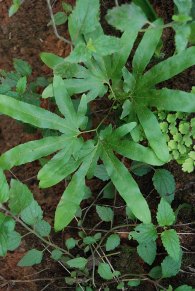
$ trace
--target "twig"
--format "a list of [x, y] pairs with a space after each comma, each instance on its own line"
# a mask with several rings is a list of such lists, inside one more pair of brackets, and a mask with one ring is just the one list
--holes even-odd
[[72, 47], [72, 42], [63, 37], [59, 35], [55, 22], [54, 16], [52, 8], [50, 1], [51, 0], [46, 0], [47, 2], [48, 7], [50, 15], [53, 28], [55, 36], [59, 39], [66, 43], [67, 44], [71, 45]]

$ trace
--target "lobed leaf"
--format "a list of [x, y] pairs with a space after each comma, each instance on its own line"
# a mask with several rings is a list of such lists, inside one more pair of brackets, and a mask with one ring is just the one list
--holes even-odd
[[146, 136], [148, 140], [149, 144], [154, 151], [158, 158], [165, 163], [169, 161], [169, 152], [165, 137], [164, 136], [161, 131], [160, 126], [156, 117], [153, 112], [151, 112], [148, 108], [140, 106], [136, 106], [135, 108], [138, 118]]
[[195, 47], [190, 47], [180, 53], [173, 56], [165, 60], [154, 66], [150, 70], [145, 73], [141, 81], [140, 86], [140, 87], [145, 88], [153, 87], [155, 85], [162, 82], [167, 80], [182, 72], [188, 68], [194, 65], [195, 65]]
[[57, 136], [47, 137], [40, 140], [32, 141], [17, 146], [9, 150], [0, 156], [0, 167], [5, 170], [10, 170], [13, 166], [17, 166], [34, 161], [41, 158], [42, 157], [47, 156], [58, 150], [62, 149], [65, 146], [66, 142], [71, 141], [72, 137], [68, 137], [65, 135], [61, 135], [63, 136]]
[[133, 73], [136, 77], [137, 76], [141, 75], [144, 71], [150, 60], [155, 52], [157, 46], [160, 40], [162, 34], [163, 28], [163, 23], [161, 19], [159, 19], [152, 23], [152, 27], [149, 27], [145, 33], [134, 55], [132, 63], [133, 69]]
[[[127, 205], [132, 211], [137, 218], [145, 223], [151, 223], [151, 216], [149, 208], [147, 203], [140, 191], [138, 186], [130, 174], [127, 169], [115, 156], [110, 148], [103, 142], [102, 147], [101, 157], [112, 182], [122, 197], [125, 201]], [[142, 212], [139, 210], [142, 209]]]
[[56, 209], [54, 227], [56, 231], [57, 231], [61, 230], [67, 226], [74, 217], [79, 206], [84, 196], [85, 192], [85, 177], [95, 156], [97, 149], [98, 151], [98, 146], [97, 146], [90, 150], [92, 151], [84, 158], [83, 162], [80, 167], [74, 175], [71, 180], [71, 181], [68, 186], [64, 192], [58, 205]]
[[195, 110], [195, 95], [194, 93], [190, 93], [178, 90], [175, 90], [164, 88], [163, 89], [146, 91], [144, 94], [144, 98], [143, 102], [148, 106], [156, 107], [160, 110], [174, 111], [185, 112], [194, 112]]
[[76, 5], [72, 13], [71, 14], [68, 19], [68, 29], [73, 43], [75, 44], [81, 41], [82, 41], [82, 37], [83, 33], [85, 35], [92, 32], [96, 30], [96, 29], [99, 25], [99, 1], [97, 0], [77, 0]]
[[55, 130], [57, 130], [63, 133], [68, 132], [72, 132], [74, 129], [62, 118], [55, 114], [43, 109], [38, 107], [21, 101], [15, 100], [15, 99], [5, 95], [0, 95], [0, 112], [9, 116], [15, 119], [35, 126], [41, 128], [47, 128]]
[[[40, 181], [39, 186], [42, 188], [47, 188], [52, 186], [58, 183], [62, 180], [64, 179], [76, 170], [79, 166], [81, 162], [80, 160], [75, 161], [71, 156], [72, 152], [70, 150], [69, 144], [67, 148], [62, 150], [57, 154], [40, 170], [38, 174], [38, 178]], [[72, 145], [70, 142], [70, 146]]]

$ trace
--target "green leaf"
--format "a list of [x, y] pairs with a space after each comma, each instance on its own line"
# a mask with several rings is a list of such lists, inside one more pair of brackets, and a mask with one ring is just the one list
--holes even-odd
[[147, 264], [152, 265], [153, 261], [154, 262], [156, 255], [156, 242], [155, 242], [151, 240], [152, 241], [145, 243], [147, 242], [142, 242], [142, 243], [138, 245], [137, 250], [137, 251], [139, 255]]
[[151, 69], [145, 73], [141, 81], [141, 82], [140, 86], [144, 88], [154, 87], [154, 85], [162, 82], [169, 79], [182, 72], [188, 68], [194, 65], [195, 65], [195, 47], [190, 47], [180, 53], [169, 58], [152, 67], [152, 69]]
[[94, 53], [100, 56], [105, 56], [113, 54], [113, 53], [118, 51], [120, 48], [120, 39], [116, 37], [112, 36], [102, 35], [96, 39], [90, 39], [87, 44], [87, 49], [93, 53]]
[[168, 226], [173, 224], [175, 220], [175, 215], [169, 203], [163, 198], [161, 198], [161, 200], [158, 206], [157, 217], [158, 224], [161, 226]]
[[32, 68], [31, 67], [28, 63], [29, 62], [24, 61], [20, 59], [14, 59], [14, 60], [13, 64], [15, 69], [17, 72], [18, 73], [22, 76], [30, 76], [32, 72]]
[[121, 140], [117, 142], [115, 141], [117, 140], [110, 140], [109, 143], [110, 145], [113, 149], [114, 150], [123, 156], [124, 156], [132, 160], [136, 160], [136, 161], [152, 165], [160, 166], [164, 163], [159, 159], [158, 159], [153, 150], [148, 147], [145, 147], [133, 141], [125, 140]]
[[137, 76], [141, 75], [144, 71], [150, 60], [155, 52], [157, 46], [160, 40], [163, 28], [162, 29], [163, 24], [162, 20], [158, 19], [151, 25], [155, 26], [153, 28], [149, 28], [144, 35], [134, 55], [132, 64], [133, 66], [133, 73], [136, 77]]
[[40, 54], [41, 59], [48, 67], [52, 69], [56, 66], [64, 62], [64, 58], [58, 56], [52, 53], [50, 53], [44, 52]]
[[137, 240], [139, 244], [144, 243], [142, 242], [149, 243], [152, 241], [155, 241], [157, 238], [158, 237], [156, 228], [155, 227], [152, 223], [148, 224], [144, 224], [142, 223], [135, 227], [135, 230], [130, 232], [129, 234], [129, 238], [133, 237], [133, 239]]
[[138, 118], [146, 136], [148, 140], [149, 144], [154, 151], [158, 158], [164, 162], [164, 163], [168, 162], [169, 158], [169, 153], [165, 138], [161, 131], [160, 126], [156, 117], [153, 112], [151, 112], [148, 108], [139, 106], [136, 106], [135, 108]]
[[7, 216], [0, 212], [0, 231], [4, 231], [3, 230], [7, 232], [5, 233], [9, 233], [13, 231], [15, 227], [15, 222], [12, 218]]
[[87, 236], [83, 239], [83, 243], [87, 245], [90, 245], [96, 243], [96, 239], [92, 236]]
[[9, 17], [11, 17], [17, 12], [20, 7], [19, 5], [14, 4], [10, 6], [9, 11]]
[[7, 252], [8, 236], [5, 230], [1, 229], [0, 232], [0, 255], [1, 257], [5, 256]]
[[69, 250], [74, 248], [76, 245], [76, 240], [74, 238], [70, 238], [66, 240], [65, 243], [66, 246]]
[[54, 95], [53, 88], [53, 84], [49, 84], [43, 91], [42, 94], [42, 98], [45, 99], [51, 97], [55, 96]]
[[165, 248], [169, 256], [175, 260], [176, 261], [178, 261], [180, 257], [180, 245], [179, 238], [176, 231], [172, 229], [168, 230], [166, 230], [161, 233], [161, 237], [163, 245]]
[[182, 170], [185, 172], [191, 173], [192, 172], [193, 172], [195, 164], [194, 166], [194, 160], [191, 158], [187, 158], [184, 162], [182, 166]]
[[5, 203], [9, 198], [9, 187], [5, 176], [2, 169], [0, 167], [0, 204], [3, 203]]
[[51, 258], [56, 261], [60, 260], [60, 258], [61, 258], [63, 254], [61, 250], [55, 249], [51, 252]]
[[152, 278], [155, 279], [160, 279], [162, 276], [162, 270], [161, 266], [155, 266], [157, 267], [153, 267], [150, 271], [148, 275]]
[[150, 21], [153, 21], [157, 19], [158, 17], [152, 5], [151, 5], [149, 0], [133, 0], [133, 1], [136, 5], [140, 6]]
[[31, 192], [26, 185], [17, 180], [12, 179], [11, 181], [10, 196], [9, 203], [9, 207], [11, 211], [14, 215], [16, 215], [20, 214], [23, 209], [30, 205], [33, 200], [33, 196]]
[[88, 34], [94, 32], [99, 25], [99, 1], [97, 0], [92, 0], [94, 1], [88, 0], [76, 0], [76, 5], [72, 13], [69, 17], [68, 22], [68, 28], [73, 44], [77, 43], [82, 40], [82, 34]]
[[144, 101], [145, 105], [155, 107], [159, 109], [160, 110], [175, 111], [184, 112], [194, 112], [195, 110], [195, 95], [194, 93], [190, 93], [178, 90], [173, 90], [165, 88], [164, 88], [160, 90], [150, 90], [145, 92], [144, 95]]
[[122, 70], [124, 67], [129, 57], [131, 51], [133, 47], [135, 41], [137, 37], [139, 29], [138, 27], [134, 29], [133, 28], [131, 25], [123, 34], [121, 37], [120, 42], [120, 49], [118, 52], [114, 53], [113, 58], [112, 72], [112, 76], [113, 80], [115, 77], [117, 81], [122, 75]]
[[111, 235], [107, 238], [106, 245], [106, 251], [110, 251], [115, 249], [116, 248], [120, 245], [120, 236], [117, 234], [113, 234]]
[[136, 175], [141, 177], [141, 176], [145, 175], [151, 171], [152, 170], [151, 166], [147, 165], [147, 164], [135, 161], [134, 160], [131, 164], [131, 166], [130, 171], [134, 173]]
[[102, 164], [98, 165], [97, 164], [94, 172], [94, 176], [98, 178], [103, 181], [108, 181], [110, 179], [108, 175], [104, 165]]
[[64, 82], [62, 78], [59, 76], [54, 75], [53, 86], [54, 94], [57, 105], [60, 111], [65, 117], [69, 122], [73, 128], [77, 128], [77, 118], [74, 106], [72, 101], [67, 90]]
[[69, 267], [73, 268], [82, 269], [80, 270], [84, 269], [87, 263], [87, 259], [86, 259], [82, 257], [77, 257], [79, 258], [72, 259], [67, 261], [66, 264], [68, 264]]
[[49, 236], [50, 232], [51, 232], [51, 228], [50, 224], [46, 221], [45, 220], [41, 220], [37, 222], [34, 226], [35, 232], [39, 234], [40, 236], [45, 237]]
[[98, 146], [94, 147], [94, 145], [91, 149], [91, 153], [88, 153], [87, 157], [84, 160], [82, 164], [75, 174], [74, 175], [71, 181], [63, 194], [59, 203], [56, 210], [55, 217], [54, 227], [57, 232], [67, 226], [74, 217], [79, 206], [84, 196], [85, 192], [85, 178], [97, 151], [98, 153]]
[[67, 148], [62, 150], [57, 154], [40, 170], [38, 174], [38, 178], [40, 181], [39, 186], [42, 188], [47, 188], [52, 186], [58, 183], [67, 177], [77, 169], [81, 163], [80, 159], [76, 161], [72, 158], [69, 157], [72, 153], [70, 150], [69, 146], [72, 146], [73, 144], [71, 141], [67, 146]]
[[97, 205], [96, 207], [96, 211], [98, 215], [102, 221], [109, 222], [113, 220], [114, 214], [113, 210], [109, 207], [106, 207]]
[[65, 12], [68, 14], [71, 12], [72, 12], [73, 8], [72, 5], [69, 4], [65, 2], [62, 2], [62, 6]]
[[173, 1], [176, 6], [177, 6], [178, 12], [180, 14], [189, 15], [192, 7], [192, 0], [184, 0], [186, 1], [180, 0], [175, 0]]
[[9, 251], [13, 251], [18, 248], [21, 242], [22, 237], [21, 236], [18, 232], [14, 231], [10, 232], [8, 235], [7, 248]]
[[43, 214], [43, 212], [41, 208], [35, 200], [33, 200], [30, 205], [23, 210], [22, 210], [21, 214], [21, 218], [26, 224], [30, 225], [34, 225], [38, 223], [38, 221], [42, 220]]
[[18, 263], [17, 265], [21, 267], [34, 266], [32, 265], [40, 264], [42, 260], [43, 256], [43, 252], [35, 249], [31, 249], [33, 250], [28, 251], [22, 258]]
[[87, 100], [90, 101], [94, 99], [98, 96], [102, 97], [107, 91], [108, 89], [104, 84], [108, 82], [108, 80], [107, 82], [108, 77], [106, 77], [102, 71], [98, 73], [98, 76], [96, 73], [95, 69], [97, 69], [97, 64], [93, 64], [93, 67], [87, 70], [87, 72], [84, 77], [76, 79], [76, 78], [64, 80], [67, 89], [70, 95], [78, 94], [86, 92], [88, 92], [86, 96], [87, 96]]
[[[122, 197], [125, 201], [127, 205], [132, 211], [135, 216], [139, 219], [145, 223], [151, 223], [151, 216], [149, 208], [146, 201], [142, 195], [139, 189], [137, 184], [132, 177], [125, 166], [118, 160], [106, 144], [104, 143], [102, 146], [103, 150], [102, 151], [101, 157], [112, 182]], [[142, 209], [142, 212], [139, 210]]]
[[13, 232], [15, 225], [15, 221], [11, 218], [6, 216], [2, 213], [0, 211], [0, 256], [5, 256], [8, 248], [8, 235], [12, 232]]
[[165, 258], [161, 264], [162, 272], [163, 279], [164, 278], [169, 278], [175, 276], [176, 276], [180, 269], [181, 265], [181, 257], [180, 255], [180, 259], [179, 261], [175, 261], [174, 259], [169, 256], [165, 257]]
[[109, 24], [122, 31], [126, 31], [130, 26], [132, 30], [137, 28], [139, 29], [146, 23], [147, 19], [142, 9], [138, 6], [133, 3], [129, 4], [125, 4], [115, 7], [112, 9], [108, 10], [108, 12], [106, 16], [106, 19]]
[[187, 46], [191, 33], [191, 29], [190, 25], [186, 24], [181, 24], [183, 25], [177, 24], [176, 23], [173, 27], [175, 31], [175, 41], [176, 49], [177, 53], [179, 53], [185, 50]]
[[26, 90], [27, 84], [27, 80], [26, 76], [22, 77], [18, 80], [16, 87], [16, 91], [20, 94], [23, 94]]
[[108, 183], [104, 188], [103, 194], [103, 198], [108, 199], [114, 199], [115, 193], [115, 188], [112, 182], [108, 182]]
[[193, 291], [194, 290], [193, 287], [186, 285], [182, 285], [180, 286], [173, 291]]
[[114, 275], [112, 272], [110, 267], [109, 264], [105, 263], [100, 263], [98, 266], [98, 273], [100, 276], [102, 278], [106, 280], [110, 280], [113, 279]]
[[137, 279], [132, 279], [128, 281], [127, 285], [132, 287], [136, 287], [140, 285], [141, 284], [141, 280]]
[[160, 170], [156, 170], [153, 176], [152, 181], [153, 179], [153, 184], [155, 188], [160, 195], [162, 197], [168, 201], [170, 203], [172, 202], [174, 198], [174, 194], [176, 186], [175, 184], [175, 180], [172, 174], [167, 170], [163, 169], [158, 169]]
[[[54, 21], [56, 26], [61, 25], [65, 23], [66, 23], [66, 22], [68, 18], [65, 12], [56, 12], [58, 13], [54, 14]], [[52, 25], [52, 19], [48, 24], [48, 26]]]
[[29, 104], [16, 100], [15, 99], [5, 95], [0, 95], [0, 112], [9, 116], [15, 119], [23, 122], [28, 123], [37, 127], [43, 128], [47, 128], [60, 131], [60, 132], [64, 133], [68, 131], [73, 131], [73, 129], [66, 123], [64, 119], [55, 114], [43, 109], [33, 105]]
[[72, 137], [68, 137], [64, 135], [60, 136], [57, 136], [47, 137], [40, 140], [33, 141], [17, 146], [6, 152], [1, 156], [0, 157], [0, 167], [6, 170], [10, 169], [14, 166], [18, 166], [26, 163], [34, 161], [41, 158], [42, 157], [47, 156], [58, 150], [62, 149], [67, 142], [71, 141]]

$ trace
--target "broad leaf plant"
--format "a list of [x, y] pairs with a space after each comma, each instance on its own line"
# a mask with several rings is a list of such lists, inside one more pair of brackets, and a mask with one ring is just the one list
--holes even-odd
[[[68, 57], [62, 58], [50, 53], [42, 53], [41, 58], [46, 65], [54, 70], [53, 82], [43, 91], [43, 98], [50, 97], [54, 98], [60, 114], [50, 112], [38, 107], [15, 99], [6, 95], [0, 95], [0, 112], [15, 119], [42, 129], [50, 129], [58, 132], [58, 135], [47, 137], [19, 145], [2, 154], [0, 158], [0, 167], [4, 171], [39, 159], [54, 154], [38, 173], [41, 188], [51, 187], [71, 175], [71, 179], [62, 196], [55, 213], [55, 230], [59, 231], [66, 227], [74, 217], [86, 191], [85, 179], [93, 178], [97, 163], [103, 163], [112, 182], [136, 218], [145, 224], [151, 223], [151, 215], [149, 207], [137, 184], [127, 168], [121, 160], [120, 156], [155, 166], [160, 166], [169, 161], [169, 151], [166, 141], [153, 110], [175, 111], [191, 113], [195, 111], [195, 94], [163, 87], [163, 82], [182, 72], [195, 64], [195, 47], [188, 48], [179, 53], [156, 64], [151, 67], [150, 62], [160, 41], [163, 30], [163, 21], [159, 18], [148, 26], [148, 20], [141, 8], [134, 3], [118, 6], [108, 11], [106, 19], [109, 24], [122, 33], [121, 37], [110, 36], [105, 34], [99, 21], [100, 17], [100, 4], [98, 0], [77, 0], [75, 8], [68, 17], [68, 27], [73, 49]], [[88, 129], [88, 113], [91, 103], [96, 99], [103, 103], [107, 97], [112, 103], [108, 113], [96, 128]], [[147, 144], [142, 144], [136, 141], [135, 134], [141, 127], [147, 139]], [[119, 112], [117, 124], [108, 124], [109, 116]], [[95, 133], [93, 139], [85, 139], [85, 132]], [[0, 203], [6, 202], [10, 198], [5, 194]], [[137, 39], [140, 40], [136, 50], [134, 44]], [[133, 55], [131, 65], [130, 54]], [[74, 101], [78, 100], [77, 106]], [[132, 16], [136, 14], [136, 19]]]

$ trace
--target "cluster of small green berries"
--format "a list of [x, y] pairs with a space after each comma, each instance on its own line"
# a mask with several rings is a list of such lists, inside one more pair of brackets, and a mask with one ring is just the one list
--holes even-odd
[[190, 118], [189, 114], [179, 112], [175, 113], [168, 113], [164, 111], [157, 112], [157, 114], [160, 124], [161, 129], [165, 136], [167, 141], [170, 152], [170, 160], [176, 160], [180, 164], [182, 164], [182, 170], [189, 173], [194, 171], [195, 165], [195, 146], [194, 142], [195, 138], [195, 118]]

